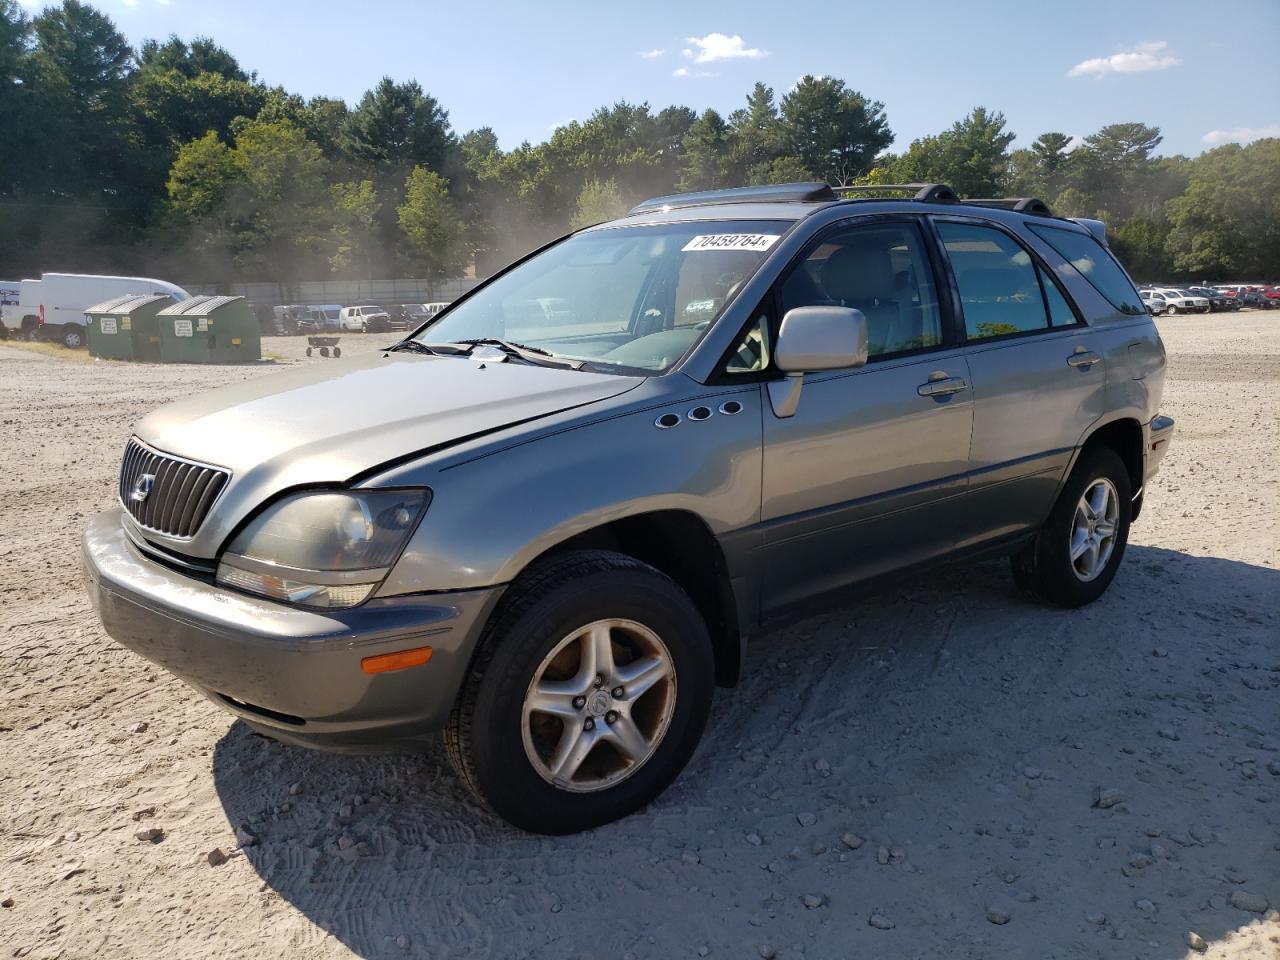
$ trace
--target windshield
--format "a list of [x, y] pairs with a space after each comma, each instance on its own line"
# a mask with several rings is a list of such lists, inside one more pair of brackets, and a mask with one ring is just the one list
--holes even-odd
[[415, 338], [423, 344], [438, 344], [499, 338], [561, 357], [588, 361], [592, 369], [629, 368], [662, 372], [678, 361], [701, 336], [790, 225], [787, 221], [702, 221], [687, 223], [612, 228], [575, 235], [525, 262], [442, 315]]

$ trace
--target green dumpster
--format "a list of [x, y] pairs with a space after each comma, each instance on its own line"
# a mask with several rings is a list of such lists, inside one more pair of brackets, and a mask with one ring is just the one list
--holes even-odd
[[160, 357], [160, 341], [157, 316], [162, 309], [174, 304], [173, 298], [167, 295], [148, 294], [117, 297], [89, 308], [85, 311], [87, 345], [91, 356], [123, 360], [159, 361]]
[[161, 359], [166, 362], [218, 363], [249, 362], [261, 357], [260, 327], [245, 297], [215, 296], [201, 296], [178, 302], [159, 311], [157, 318], [159, 325]]

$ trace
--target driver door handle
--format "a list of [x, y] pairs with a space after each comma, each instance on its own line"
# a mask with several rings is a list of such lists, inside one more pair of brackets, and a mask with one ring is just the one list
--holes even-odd
[[918, 394], [922, 396], [939, 398], [948, 396], [962, 392], [968, 389], [968, 383], [962, 378], [943, 378], [929, 381], [920, 385], [917, 389]]
[[1079, 350], [1068, 357], [1066, 361], [1069, 366], [1076, 367], [1089, 367], [1096, 363], [1100, 362], [1101, 358], [1099, 354], [1091, 351]]

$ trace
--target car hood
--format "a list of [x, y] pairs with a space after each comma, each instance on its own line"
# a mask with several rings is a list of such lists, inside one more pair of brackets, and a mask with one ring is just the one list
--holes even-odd
[[[641, 383], [644, 379], [507, 362], [479, 363], [463, 357], [432, 357], [406, 352], [376, 353], [354, 358], [313, 363], [282, 373], [218, 389], [163, 406], [143, 419], [135, 431], [138, 437], [158, 450], [230, 469], [232, 477], [214, 513], [242, 515], [273, 494], [295, 486], [345, 482], [388, 462], [620, 395]], [[219, 515], [216, 527], [223, 527], [235, 517]]]

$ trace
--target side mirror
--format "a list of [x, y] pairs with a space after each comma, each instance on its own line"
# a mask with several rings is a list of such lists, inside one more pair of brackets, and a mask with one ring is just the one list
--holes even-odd
[[787, 374], [786, 378], [767, 382], [772, 409], [778, 418], [792, 417], [797, 408], [805, 374], [819, 371], [857, 368], [866, 364], [868, 353], [868, 330], [865, 316], [857, 309], [833, 306], [808, 306], [791, 309], [783, 317], [774, 351], [775, 365]]
[[776, 367], [790, 374], [856, 368], [866, 364], [868, 349], [867, 321], [861, 311], [851, 308], [832, 306], [807, 306], [790, 309], [783, 318], [774, 352]]

